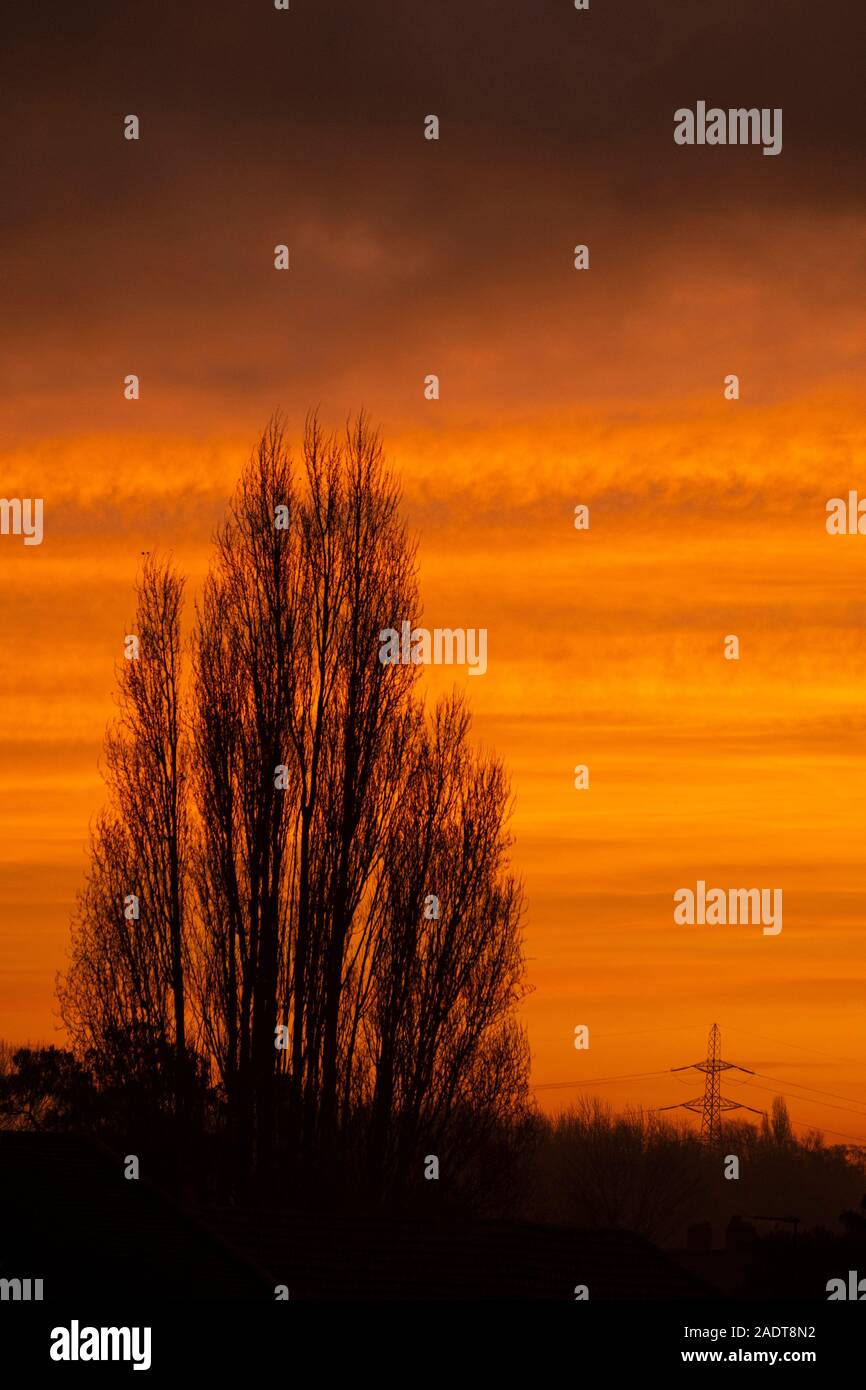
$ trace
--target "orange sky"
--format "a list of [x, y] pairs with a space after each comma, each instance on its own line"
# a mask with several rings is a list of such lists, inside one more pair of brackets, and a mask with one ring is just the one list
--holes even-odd
[[[170, 549], [198, 587], [211, 534], [256, 433], [279, 405], [295, 438], [311, 405], [334, 425], [363, 403], [382, 426], [419, 542], [427, 624], [489, 628], [488, 674], [465, 683], [479, 739], [497, 748], [514, 777], [516, 864], [526, 883], [530, 996], [525, 1005], [538, 1085], [624, 1075], [636, 1079], [596, 1087], [614, 1103], [668, 1104], [701, 1092], [702, 1077], [645, 1076], [701, 1057], [711, 1022], [721, 1024], [724, 1056], [767, 1074], [741, 1092], [757, 1108], [784, 1090], [794, 1120], [866, 1142], [866, 843], [864, 592], [866, 537], [829, 538], [823, 525], [826, 498], [866, 489], [862, 211], [846, 123], [853, 92], [839, 61], [836, 113], [805, 116], [804, 80], [825, 55], [785, 33], [738, 3], [730, 11], [740, 44], [683, 8], [648, 34], [643, 5], [579, 32], [548, 4], [503, 35], [495, 6], [479, 5], [478, 33], [503, 49], [482, 89], [453, 4], [426, 27], [365, 101], [338, 77], [358, 40], [364, 53], [357, 89], [387, 61], [360, 30], [337, 41], [332, 97], [316, 89], [317, 21], [301, 13], [284, 52], [259, 16], [244, 34], [263, 70], [231, 77], [236, 21], [224, 6], [187, 82], [181, 32], [171, 61], [129, 33], [79, 55], [94, 79], [85, 92], [59, 52], [45, 110], [12, 139], [12, 200], [4, 253], [0, 495], [45, 498], [45, 543], [37, 548], [0, 536], [0, 1033], [14, 1040], [53, 1037], [53, 992], [91, 819], [103, 801], [97, 761], [141, 549]], [[720, 70], [735, 102], [786, 106], [786, 148], [776, 160], [752, 150], [674, 150], [668, 125], [682, 93], [722, 100]], [[674, 926], [671, 894], [701, 877], [711, 885], [784, 888], [784, 931]], [[143, 139], [137, 148], [117, 138], [121, 114], [141, 108]], [[443, 139], [431, 149], [419, 137], [424, 112], [442, 108]], [[272, 270], [272, 245], [290, 243], [292, 270]], [[141, 374], [142, 400], [123, 401], [123, 376]], [[590, 272], [572, 269], [575, 242], [591, 245]], [[423, 401], [423, 376], [440, 374], [442, 400]], [[725, 634], [740, 635], [741, 661], [722, 659]], [[741, 400], [722, 399], [726, 373], [740, 374]], [[591, 506], [590, 532], [573, 530], [576, 503]], [[573, 790], [574, 764], [590, 765], [590, 790]], [[579, 1092], [552, 1088], [538, 1098], [555, 1107]], [[590, 1025], [590, 1051], [572, 1047], [577, 1023]], [[128, 63], [109, 62], [122, 38]]]

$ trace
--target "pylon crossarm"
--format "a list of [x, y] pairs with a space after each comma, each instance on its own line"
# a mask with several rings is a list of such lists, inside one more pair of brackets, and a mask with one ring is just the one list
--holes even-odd
[[745, 1109], [754, 1113], [764, 1115], [766, 1111], [759, 1110], [739, 1102], [735, 1102], [721, 1096], [719, 1102], [720, 1110]]

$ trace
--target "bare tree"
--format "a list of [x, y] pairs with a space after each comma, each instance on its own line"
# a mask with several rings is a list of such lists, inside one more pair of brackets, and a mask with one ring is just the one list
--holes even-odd
[[134, 1064], [128, 1050], [143, 1041], [147, 1058], [166, 1051], [173, 1059], [170, 1083], [176, 1112], [182, 1114], [188, 1087], [185, 989], [187, 954], [185, 903], [188, 848], [188, 814], [186, 754], [181, 712], [181, 618], [184, 582], [169, 563], [148, 557], [137, 586], [138, 603], [132, 633], [138, 644], [121, 663], [118, 675], [119, 718], [105, 736], [105, 775], [110, 803], [91, 836], [90, 870], [79, 899], [73, 930], [70, 968], [58, 986], [63, 1020], [80, 1051], [89, 1051], [104, 1071], [117, 1076]]
[[[73, 962], [60, 993], [75, 1042], [105, 1056], [132, 1036], [174, 1046], [180, 1067], [190, 1022], [225, 1101], [238, 1179], [272, 1171], [278, 1143], [332, 1180], [348, 1130], [366, 1135], [367, 1170], [380, 1190], [406, 1182], [421, 1143], [462, 1144], [520, 1108], [525, 1098], [529, 1052], [512, 1012], [522, 992], [521, 893], [508, 871], [507, 780], [499, 762], [472, 753], [468, 711], [456, 697], [427, 716], [416, 692], [418, 667], [379, 661], [382, 631], [419, 618], [415, 548], [400, 514], [400, 490], [384, 459], [381, 441], [362, 414], [341, 436], [326, 436], [314, 416], [307, 421], [300, 467], [295, 467], [278, 418], [271, 422], [244, 470], [215, 543], [214, 559], [197, 608], [186, 721], [179, 706], [181, 581], [167, 568], [148, 563], [139, 591], [140, 663], [127, 663], [121, 677], [121, 720], [106, 742], [110, 806], [94, 833], [89, 875], [73, 933]], [[120, 909], [129, 892], [141, 897], [142, 923], [129, 922]]]
[[[374, 870], [383, 856], [411, 762], [411, 742], [406, 737], [416, 718], [411, 696], [419, 673], [413, 665], [385, 668], [379, 660], [380, 631], [415, 617], [418, 607], [414, 549], [399, 513], [399, 489], [384, 464], [381, 442], [363, 416], [347, 429], [343, 443], [328, 442], [325, 466], [320, 468], [315, 421], [308, 431], [305, 452], [308, 492], [304, 524], [304, 568], [311, 585], [310, 629], [316, 674], [315, 720], [305, 740], [306, 701], [292, 730], [303, 781], [311, 790], [303, 808], [300, 880], [305, 889], [299, 904], [298, 933], [292, 996], [298, 1047], [293, 1054], [293, 1068], [304, 1067], [304, 1128], [326, 1152], [334, 1148], [339, 1113], [341, 1032], [347, 966], [355, 938], [364, 932], [362, 908]], [[318, 781], [303, 775], [319, 763]]]
[[298, 524], [293, 466], [277, 419], [264, 434], [240, 480], [226, 520], [215, 538], [215, 561], [205, 586], [194, 638], [195, 699], [192, 714], [199, 826], [195, 873], [199, 914], [197, 978], [198, 1012], [227, 1097], [232, 1128], [243, 1169], [268, 1156], [273, 1138], [273, 1096], [276, 1061], [275, 1039], [285, 954], [290, 870], [285, 853], [292, 809], [298, 794], [297, 768], [286, 756], [290, 712], [302, 654], [303, 597], [298, 584], [299, 556], [292, 543]]
[[558, 1218], [565, 1216], [576, 1224], [634, 1230], [653, 1239], [670, 1238], [671, 1231], [700, 1211], [700, 1198], [709, 1173], [716, 1172], [694, 1134], [655, 1113], [632, 1109], [617, 1115], [608, 1104], [598, 1098], [584, 1095], [552, 1123], [554, 1208]]
[[242, 1133], [248, 1130], [252, 1106], [260, 1155], [273, 1143], [273, 1082], [282, 1060], [273, 1043], [280, 1019], [291, 1040], [285, 1052], [291, 1124], [299, 1147], [333, 1149], [338, 1119], [338, 1052], [345, 961], [357, 909], [397, 801], [402, 753], [394, 734], [417, 671], [405, 668], [389, 682], [378, 659], [380, 629], [415, 611], [414, 558], [398, 513], [399, 492], [384, 467], [380, 442], [361, 417], [343, 441], [325, 437], [313, 417], [304, 432], [302, 493], [278, 421], [270, 426], [241, 481], [227, 521], [218, 536], [216, 563], [206, 585], [196, 636], [197, 700], [194, 719], [202, 845], [196, 873], [203, 926], [201, 1008]]
[[530, 1062], [524, 1034], [514, 1021], [514, 1007], [522, 995], [523, 962], [520, 932], [522, 897], [518, 883], [507, 872], [508, 781], [498, 761], [473, 754], [468, 742], [470, 719], [464, 702], [457, 697], [439, 703], [430, 722], [418, 727], [413, 762], [401, 792], [401, 815], [392, 822], [373, 916], [374, 944], [369, 954], [368, 1001], [363, 1009], [363, 1036], [370, 1109], [369, 1168], [384, 1181], [404, 1182], [421, 1143], [445, 1147], [456, 1125], [463, 1151], [490, 1123], [512, 1117], [525, 1100]]

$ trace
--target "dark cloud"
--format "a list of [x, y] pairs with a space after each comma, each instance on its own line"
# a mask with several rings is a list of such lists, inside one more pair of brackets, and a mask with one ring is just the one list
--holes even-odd
[[[596, 344], [593, 392], [607, 397], [668, 387], [646, 342], [658, 323], [669, 356], [692, 360], [695, 321], [719, 359], [697, 373], [697, 387], [732, 359], [725, 332], [766, 381], [775, 370], [793, 383], [813, 368], [790, 360], [790, 345], [815, 332], [832, 371], [850, 370], [854, 329], [830, 341], [823, 321], [839, 294], [854, 302], [839, 227], [863, 202], [860, 10], [853, 0], [734, 0], [728, 4], [594, 0], [585, 13], [566, 0], [377, 0], [294, 0], [288, 14], [259, 3], [49, 2], [18, 7], [0, 74], [3, 197], [0, 203], [5, 344], [0, 350], [0, 377], [25, 429], [67, 401], [104, 427], [118, 422], [91, 413], [127, 370], [148, 378], [140, 416], [170, 390], [196, 410], [203, 393], [226, 407], [243, 396], [260, 412], [282, 400], [286, 380], [307, 404], [330, 390], [341, 406], [382, 399], [381, 382], [408, 398], [426, 372], [439, 368], [470, 397], [502, 407], [519, 375], [527, 398], [562, 397], [576, 365], [564, 359], [563, 343]], [[784, 107], [784, 150], [766, 159], [757, 148], [680, 148], [673, 143], [673, 111], [697, 102]], [[724, 275], [760, 281], [762, 300], [732, 302]], [[579, 239], [592, 245], [594, 274], [576, 278], [569, 249]], [[690, 258], [685, 303], [665, 305], [666, 284]], [[290, 244], [293, 270], [281, 280], [271, 267], [273, 245]], [[423, 117], [434, 111], [443, 121], [439, 144], [422, 139]], [[139, 143], [122, 139], [122, 119], [132, 112], [143, 122]], [[749, 318], [782, 355], [750, 343]], [[719, 281], [719, 302], [694, 298]]]
[[[287, 14], [267, 4], [205, 3], [189, 8], [142, 2], [45, 4], [18, 7], [16, 34], [5, 46], [2, 97], [4, 146], [32, 206], [63, 184], [74, 207], [84, 191], [101, 202], [134, 197], [141, 175], [173, 177], [186, 163], [268, 170], [274, 183], [300, 175], [325, 187], [336, 179], [386, 179], [396, 169], [420, 191], [431, 171], [419, 141], [421, 118], [434, 110], [444, 121], [438, 161], [477, 175], [485, 166], [516, 170], [523, 179], [533, 167], [563, 184], [593, 171], [642, 204], [647, 183], [655, 180], [712, 201], [765, 188], [847, 201], [863, 197], [856, 157], [862, 157], [863, 12], [855, 0], [731, 0], [724, 4], [595, 0], [588, 12], [576, 12], [569, 0], [335, 0], [331, 5], [295, 0]], [[783, 106], [785, 113], [785, 157], [777, 162], [740, 150], [684, 151], [672, 145], [673, 109], [700, 99], [724, 106]], [[119, 136], [119, 118], [131, 110], [142, 116], [146, 135], [132, 163]]]

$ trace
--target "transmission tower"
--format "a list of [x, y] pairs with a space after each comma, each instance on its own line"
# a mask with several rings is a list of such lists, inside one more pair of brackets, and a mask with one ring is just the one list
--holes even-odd
[[754, 1071], [720, 1059], [720, 1029], [714, 1022], [709, 1034], [707, 1060], [670, 1069], [677, 1072], [692, 1069], [703, 1071], [706, 1077], [704, 1095], [676, 1105], [658, 1107], [659, 1111], [683, 1107], [701, 1115], [701, 1138], [708, 1148], [717, 1148], [721, 1142], [721, 1112], [742, 1108], [763, 1116], [765, 1112], [721, 1096], [720, 1088], [720, 1074], [723, 1070], [734, 1069], [754, 1075]]

